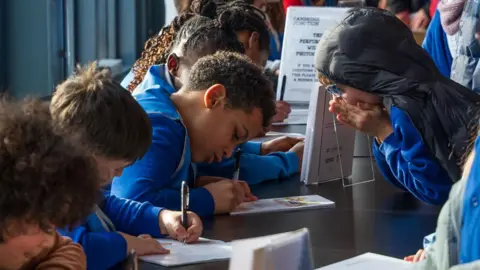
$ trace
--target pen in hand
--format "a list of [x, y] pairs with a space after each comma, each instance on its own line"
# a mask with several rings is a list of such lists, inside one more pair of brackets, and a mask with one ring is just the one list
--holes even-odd
[[[182, 213], [181, 218], [182, 226], [186, 229], [184, 230], [188, 230], [188, 220], [189, 200], [189, 188], [186, 182], [187, 181], [183, 181], [181, 187], [181, 211]], [[183, 243], [186, 244], [186, 240], [184, 238]]]
[[239, 148], [235, 153], [234, 157], [235, 159], [235, 163], [233, 177], [232, 179], [235, 180], [239, 180], [240, 166], [240, 161], [242, 152]]

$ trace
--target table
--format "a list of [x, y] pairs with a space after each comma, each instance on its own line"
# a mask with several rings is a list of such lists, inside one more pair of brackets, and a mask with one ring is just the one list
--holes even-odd
[[[226, 241], [260, 236], [290, 231], [305, 227], [309, 229], [311, 238], [313, 259], [315, 267], [320, 267], [367, 252], [372, 252], [401, 258], [414, 253], [422, 246], [423, 237], [435, 230], [437, 217], [441, 208], [436, 206], [428, 205], [419, 201], [411, 195], [395, 188], [385, 181], [377, 169], [376, 173], [376, 181], [344, 188], [341, 181], [337, 181], [311, 186], [305, 186], [300, 183], [298, 174], [288, 179], [269, 181], [252, 187], [252, 192], [260, 198], [269, 198], [301, 195], [316, 194], [332, 200], [336, 203], [335, 208], [329, 209], [317, 209], [304, 211], [237, 216], [232, 217], [227, 215], [204, 219], [204, 237]], [[213, 270], [228, 269], [228, 261], [208, 263], [175, 268], [180, 270], [203, 269]], [[168, 269], [155, 265], [142, 263], [140, 269]], [[355, 158], [354, 162], [358, 163], [361, 167], [369, 162], [369, 158]], [[280, 131], [299, 132], [300, 128], [279, 129]]]

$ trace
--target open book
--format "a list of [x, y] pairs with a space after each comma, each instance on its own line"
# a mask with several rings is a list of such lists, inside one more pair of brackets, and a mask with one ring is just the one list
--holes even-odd
[[158, 239], [159, 242], [166, 248], [170, 250], [170, 254], [162, 255], [155, 255], [141, 256], [139, 260], [168, 267], [202, 263], [229, 259], [231, 255], [231, 245], [221, 241], [200, 238], [198, 242], [190, 244], [185, 244], [176, 240], [166, 239]]
[[287, 197], [281, 198], [263, 199], [253, 202], [243, 203], [238, 206], [235, 210], [230, 213], [232, 215], [254, 214], [261, 213], [274, 212], [293, 211], [307, 209], [323, 208], [327, 208], [334, 207], [335, 203], [325, 198], [318, 195], [308, 195], [306, 196]]
[[232, 257], [230, 261], [230, 265], [229, 270], [267, 270], [271, 269], [280, 270], [313, 270], [313, 265], [311, 251], [311, 247], [308, 229], [305, 228], [300, 230], [292, 232], [273, 235], [236, 241], [232, 242]]

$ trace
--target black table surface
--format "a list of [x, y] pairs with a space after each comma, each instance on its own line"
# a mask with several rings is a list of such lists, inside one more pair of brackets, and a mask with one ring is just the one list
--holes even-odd
[[[367, 252], [372, 252], [400, 258], [415, 253], [422, 245], [423, 237], [435, 230], [436, 222], [440, 207], [429, 205], [421, 202], [409, 194], [397, 189], [384, 180], [378, 170], [375, 173], [376, 181], [344, 188], [341, 180], [310, 186], [306, 186], [300, 182], [298, 175], [282, 180], [277, 180], [265, 182], [252, 187], [252, 192], [260, 198], [268, 198], [315, 194], [322, 196], [335, 202], [335, 208], [308, 210], [304, 211], [233, 216], [225, 215], [204, 219], [204, 237], [226, 241], [262, 236], [295, 230], [306, 227], [310, 232], [313, 258], [315, 267], [320, 267], [349, 258]], [[206, 269], [213, 270], [228, 269], [228, 260], [223, 262], [207, 263], [173, 268], [176, 269]], [[169, 269], [161, 266], [141, 262], [140, 269]], [[301, 132], [305, 130], [304, 126], [294, 127], [280, 129], [280, 131]], [[355, 158], [354, 162], [368, 164], [369, 158]], [[353, 174], [362, 174], [363, 172], [354, 170]]]

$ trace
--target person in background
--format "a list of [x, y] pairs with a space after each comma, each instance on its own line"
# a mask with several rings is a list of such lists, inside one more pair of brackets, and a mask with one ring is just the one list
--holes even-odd
[[[79, 68], [76, 73], [58, 86], [52, 98], [50, 108], [55, 125], [61, 133], [77, 139], [94, 158], [99, 169], [102, 187], [110, 185], [113, 177], [122, 175], [123, 169], [143, 157], [152, 142], [152, 129], [147, 115], [131, 95], [112, 79], [107, 70], [97, 71], [96, 64], [83, 68]], [[188, 212], [188, 228], [184, 228], [181, 222], [181, 212], [174, 212], [161, 207], [166, 206], [159, 203], [157, 208], [149, 203], [142, 203], [117, 197], [105, 192], [88, 217], [83, 223], [73, 228], [64, 228], [57, 230], [82, 245], [86, 252], [88, 269], [108, 269], [122, 262], [131, 250], [135, 250], [138, 255], [163, 254], [168, 253], [167, 249], [163, 248], [155, 238], [166, 236], [189, 243], [197, 241], [202, 232], [202, 222], [195, 213]]]
[[74, 142], [56, 134], [47, 105], [38, 101], [8, 102], [4, 100], [0, 105], [0, 181], [0, 189], [3, 193], [0, 197], [0, 269], [11, 270], [23, 269], [52, 270], [86, 270], [86, 258], [81, 246], [72, 242], [69, 238], [60, 236], [55, 230], [56, 226], [65, 227], [75, 226], [89, 215], [97, 199], [100, 181], [94, 160], [77, 147]]
[[411, 193], [419, 199], [432, 204], [443, 204], [446, 200], [451, 187], [460, 177], [461, 171], [460, 165], [465, 152], [471, 129], [476, 124], [473, 120], [477, 114], [480, 97], [468, 89], [441, 75], [429, 56], [416, 42], [410, 30], [390, 12], [378, 9], [352, 9], [349, 15], [336, 27], [322, 36], [317, 48], [315, 60], [321, 83], [337, 97], [330, 102], [330, 111], [336, 114], [340, 122], [375, 137], [373, 152], [378, 166], [384, 178], [397, 187]]
[[[445, 29], [445, 25], [449, 26], [448, 30], [446, 30], [447, 34], [452, 33], [454, 39], [452, 43], [456, 43], [456, 53], [453, 58], [452, 66], [451, 79], [471, 89], [478, 94], [480, 93], [480, 66], [479, 62], [480, 58], [480, 46], [476, 40], [477, 33], [480, 22], [480, 6], [477, 0], [467, 0], [463, 6], [459, 2], [454, 14], [450, 18], [456, 18], [453, 23], [449, 24], [450, 20], [445, 20], [444, 24], [442, 20]], [[461, 18], [456, 17], [462, 11]]]
[[190, 209], [201, 216], [230, 212], [243, 202], [256, 200], [246, 182], [228, 179], [220, 179], [210, 182], [198, 182], [194, 163], [205, 163], [219, 162], [224, 158], [230, 158], [236, 147], [261, 133], [268, 126], [275, 112], [274, 94], [270, 83], [259, 67], [255, 65], [245, 56], [230, 52], [219, 52], [199, 59], [190, 70], [188, 79], [178, 91], [166, 79], [158, 78], [157, 84], [134, 93], [135, 98], [147, 113], [153, 127], [152, 143], [144, 157], [126, 168], [123, 175], [115, 178], [111, 190], [112, 194], [140, 201], [146, 201], [172, 209], [180, 209], [180, 186], [182, 181], [186, 181], [193, 187], [190, 192]]
[[434, 15], [431, 22], [428, 27], [422, 46], [427, 52], [430, 56], [443, 76], [450, 78], [452, 65], [452, 55], [453, 51], [450, 47], [449, 42], [452, 39], [447, 38], [447, 36], [442, 26], [440, 16], [440, 12], [437, 10]]
[[[414, 31], [419, 31], [427, 29], [429, 23], [431, 18], [430, 11], [430, 0], [387, 0], [386, 9], [392, 12], [402, 21]], [[412, 18], [412, 13], [416, 12], [415, 13]]]

